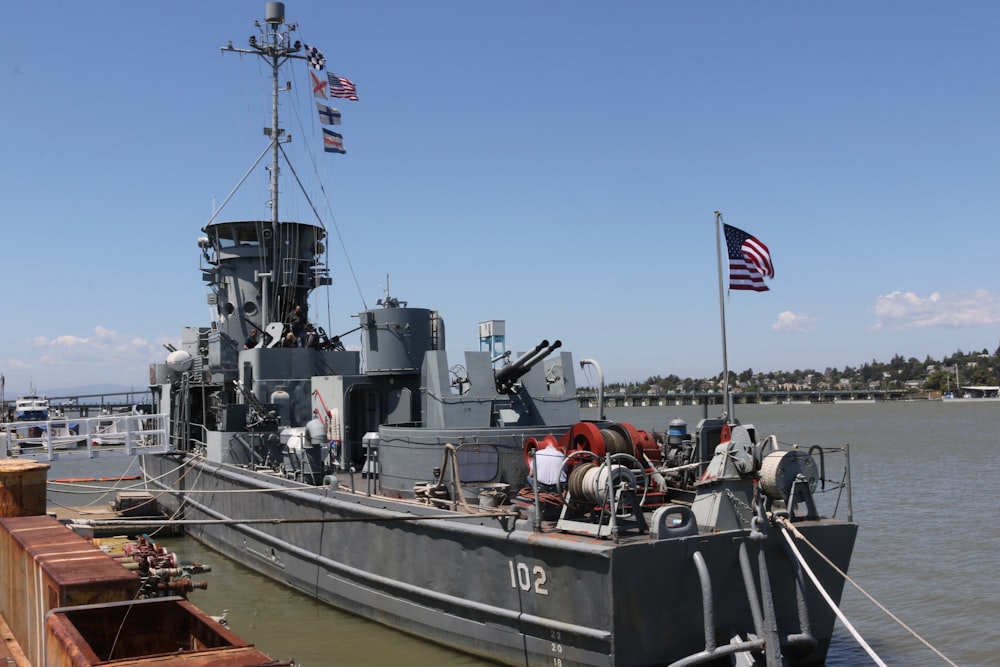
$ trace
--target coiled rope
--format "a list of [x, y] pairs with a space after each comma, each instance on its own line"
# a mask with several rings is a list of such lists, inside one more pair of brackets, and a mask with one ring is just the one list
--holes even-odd
[[[540, 503], [560, 507], [564, 504], [562, 495], [555, 493], [540, 492], [538, 494]], [[524, 487], [518, 491], [516, 497], [519, 499], [533, 501], [536, 490], [531, 487]]]

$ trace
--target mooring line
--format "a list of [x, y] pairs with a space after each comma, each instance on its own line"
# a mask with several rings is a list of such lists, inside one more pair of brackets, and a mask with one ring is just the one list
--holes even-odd
[[823, 587], [794, 544], [786, 524], [782, 521], [782, 526], [787, 529], [780, 531], [806, 573], [813, 582], [819, 592], [838, 618], [845, 626], [855, 639], [879, 667], [888, 667], [886, 665], [848, 620]]
[[[958, 667], [956, 664], [880, 603], [856, 582], [838, 567], [787, 520], [783, 518], [779, 518], [780, 523], [786, 530], [782, 532], [796, 556], [812, 579], [823, 596], [830, 602], [824, 590], [819, 584], [799, 552], [794, 545], [788, 533], [791, 533], [810, 547], [818, 556], [861, 593], [867, 599], [947, 664], [953, 667]], [[855, 635], [860, 644], [868, 650], [868, 646], [859, 636]], [[883, 664], [870, 650], [869, 653], [879, 664]], [[844, 623], [853, 633], [853, 629], [845, 619], [841, 618]], [[834, 612], [841, 617], [839, 610], [833, 605]]]

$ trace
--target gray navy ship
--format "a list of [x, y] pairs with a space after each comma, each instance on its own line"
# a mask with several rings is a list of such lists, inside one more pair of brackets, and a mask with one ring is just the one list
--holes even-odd
[[249, 47], [222, 50], [259, 56], [274, 76], [270, 220], [209, 221], [198, 244], [214, 317], [207, 326], [184, 328], [180, 345], [150, 371], [157, 412], [169, 415], [170, 453], [143, 457], [144, 474], [172, 518], [183, 519], [189, 534], [217, 551], [325, 603], [443, 645], [502, 664], [553, 667], [723, 664], [823, 665], [833, 631], [836, 613], [823, 596], [838, 604], [856, 537], [857, 524], [820, 513], [820, 490], [843, 487], [828, 481], [829, 456], [783, 443], [723, 413], [692, 426], [676, 420], [663, 433], [640, 430], [627, 423], [582, 419], [572, 356], [557, 340], [516, 355], [502, 350], [503, 321], [481, 323], [480, 340], [491, 342], [452, 364], [446, 353], [444, 320], [436, 310], [414, 307], [387, 293], [377, 306], [357, 313], [362, 349], [346, 349], [341, 339], [316, 327], [302, 344], [289, 345], [290, 316], [308, 310], [310, 295], [331, 282], [324, 260], [326, 230], [321, 223], [280, 220], [277, 201], [282, 132], [278, 124], [278, 77], [281, 67], [307, 57], [280, 2], [270, 2]]

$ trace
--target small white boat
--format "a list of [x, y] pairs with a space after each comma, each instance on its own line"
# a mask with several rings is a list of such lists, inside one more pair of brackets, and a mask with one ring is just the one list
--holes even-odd
[[53, 450], [63, 450], [74, 449], [84, 442], [84, 437], [80, 435], [79, 426], [76, 422], [57, 420], [55, 421], [16, 421], [8, 424], [4, 424], [3, 429], [10, 445], [22, 448], [46, 448], [50, 443]]
[[119, 445], [124, 444], [127, 434], [127, 421], [129, 417], [139, 414], [134, 407], [122, 412], [102, 412], [100, 419], [93, 424], [91, 438], [92, 444], [98, 446]]
[[18, 397], [15, 403], [15, 421], [43, 421], [49, 418], [49, 400], [44, 396], [38, 395], [32, 387], [28, 394]]

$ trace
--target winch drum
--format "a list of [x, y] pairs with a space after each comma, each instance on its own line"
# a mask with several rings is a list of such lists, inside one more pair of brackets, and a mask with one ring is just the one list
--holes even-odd
[[786, 499], [791, 492], [792, 485], [801, 474], [808, 486], [810, 492], [815, 490], [818, 479], [818, 468], [814, 458], [806, 452], [796, 449], [773, 451], [765, 456], [760, 466], [760, 487], [770, 497], [776, 499]]

